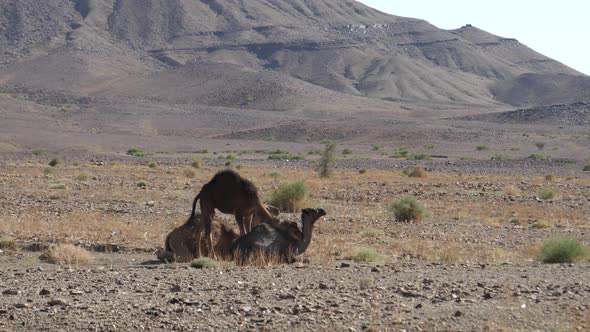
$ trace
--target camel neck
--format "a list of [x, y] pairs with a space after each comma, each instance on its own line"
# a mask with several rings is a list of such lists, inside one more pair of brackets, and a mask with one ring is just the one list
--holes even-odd
[[302, 221], [303, 225], [302, 224], [303, 232], [303, 240], [300, 244], [298, 248], [298, 253], [300, 254], [306, 251], [311, 241], [313, 228], [313, 223], [309, 220], [305, 220], [305, 217]]

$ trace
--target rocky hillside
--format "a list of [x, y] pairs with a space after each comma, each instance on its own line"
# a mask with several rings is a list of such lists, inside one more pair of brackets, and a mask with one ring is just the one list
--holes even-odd
[[535, 124], [548, 125], [571, 126], [590, 126], [590, 102], [579, 102], [571, 104], [561, 104], [545, 106], [541, 106], [527, 109], [520, 109], [512, 111], [497, 113], [474, 115], [464, 117], [464, 119], [471, 120], [510, 124]]
[[[498, 37], [471, 26], [466, 26], [456, 30], [441, 30], [422, 20], [387, 15], [355, 1], [325, 0], [321, 1], [281, 0], [202, 0], [198, 1], [178, 0], [45, 0], [0, 0], [0, 64], [0, 84], [20, 84], [43, 88], [70, 90], [86, 94], [101, 93], [134, 96], [135, 92], [112, 82], [125, 82], [126, 86], [152, 84], [162, 88], [159, 97], [168, 98], [170, 89], [183, 92], [192, 102], [241, 108], [250, 103], [252, 107], [273, 108], [265, 100], [276, 97], [275, 89], [240, 92], [227, 98], [219, 98], [219, 80], [228, 91], [243, 90], [242, 85], [276, 86], [287, 95], [306, 97], [317, 87], [317, 96], [335, 92], [402, 102], [423, 102], [478, 105], [505, 103], [516, 105], [531, 105], [588, 99], [589, 78], [528, 48], [514, 39]], [[194, 73], [194, 62], [209, 69]], [[199, 84], [193, 84], [185, 76], [192, 72]], [[553, 95], [545, 93], [549, 86], [557, 90]], [[572, 84], [580, 88], [572, 92]]]

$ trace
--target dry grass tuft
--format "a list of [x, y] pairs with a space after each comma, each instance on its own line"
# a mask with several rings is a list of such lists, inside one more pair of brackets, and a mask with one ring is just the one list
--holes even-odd
[[196, 172], [192, 169], [185, 169], [183, 172], [184, 176], [188, 178], [195, 178], [196, 176]]
[[79, 247], [69, 244], [61, 244], [51, 248], [46, 252], [41, 255], [40, 259], [49, 263], [61, 265], [75, 265], [88, 263], [94, 260], [93, 256], [88, 251], [83, 248]]
[[0, 249], [4, 250], [13, 251], [17, 249], [16, 239], [6, 235], [0, 235]]
[[423, 178], [427, 177], [427, 173], [428, 174], [424, 168], [420, 165], [418, 165], [413, 168], [409, 168], [401, 172], [409, 177], [416, 178]]

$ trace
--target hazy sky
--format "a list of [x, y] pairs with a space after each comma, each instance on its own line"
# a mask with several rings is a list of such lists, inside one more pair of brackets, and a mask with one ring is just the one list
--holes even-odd
[[543, 54], [559, 61], [581, 72], [590, 75], [590, 0], [564, 0], [560, 1], [544, 0], [496, 0], [492, 1], [462, 0], [359, 0], [369, 6], [394, 15], [425, 19], [439, 28], [448, 29], [456, 29], [466, 24], [470, 24], [494, 34], [504, 37], [515, 38], [524, 44]]

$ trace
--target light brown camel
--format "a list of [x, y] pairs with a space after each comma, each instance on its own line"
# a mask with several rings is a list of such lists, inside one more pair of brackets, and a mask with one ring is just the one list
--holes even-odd
[[[176, 228], [166, 237], [165, 244], [165, 249], [161, 249], [155, 252], [157, 257], [160, 261], [174, 262], [172, 261], [185, 262], [190, 261], [198, 255], [197, 245], [198, 241], [200, 217], [200, 213], [195, 213], [195, 217], [190, 217], [185, 224]], [[216, 219], [212, 226], [213, 249], [216, 256], [223, 259], [231, 259], [231, 248], [234, 242], [239, 236], [229, 224], [222, 220]], [[247, 220], [247, 224], [255, 226], [261, 223], [260, 218], [255, 215]], [[274, 217], [278, 216], [279, 212], [277, 208], [267, 205], [267, 209]], [[250, 225], [246, 225], [250, 230]], [[200, 246], [203, 247], [202, 241]]]
[[302, 210], [301, 218], [302, 220], [302, 232], [298, 227], [296, 223], [290, 222], [282, 222], [278, 224], [261, 223], [250, 232], [234, 241], [231, 251], [235, 259], [242, 264], [247, 263], [254, 255], [259, 254], [270, 255], [276, 257], [279, 261], [289, 263], [293, 262], [296, 256], [302, 254], [308, 247], [311, 241], [314, 224], [318, 219], [327, 213], [322, 209], [314, 209], [308, 208]]
[[[185, 224], [174, 229], [165, 239], [165, 249], [161, 249], [156, 252], [157, 258], [162, 261], [173, 262], [173, 261], [182, 262], [188, 262], [197, 256], [199, 251], [197, 249], [199, 233], [199, 224], [200, 214], [196, 213], [195, 217], [191, 217]], [[231, 258], [231, 247], [233, 243], [239, 236], [231, 227], [221, 220], [216, 220], [212, 228], [212, 235], [215, 245], [213, 249], [217, 257], [226, 258]]]
[[[223, 213], [234, 214], [242, 237], [247, 233], [244, 224], [244, 220], [252, 216], [256, 216], [264, 223], [277, 223], [277, 221], [260, 201], [257, 189], [252, 182], [242, 177], [236, 172], [232, 170], [224, 170], [217, 173], [209, 182], [204, 185], [199, 193], [194, 199], [191, 214], [191, 219], [195, 214], [197, 201], [200, 201], [201, 219], [198, 230], [198, 234], [202, 233], [204, 227], [207, 254], [212, 253], [214, 258], [216, 254], [212, 250], [211, 225], [216, 208]], [[197, 236], [197, 243], [198, 255], [201, 256], [201, 237]]]

